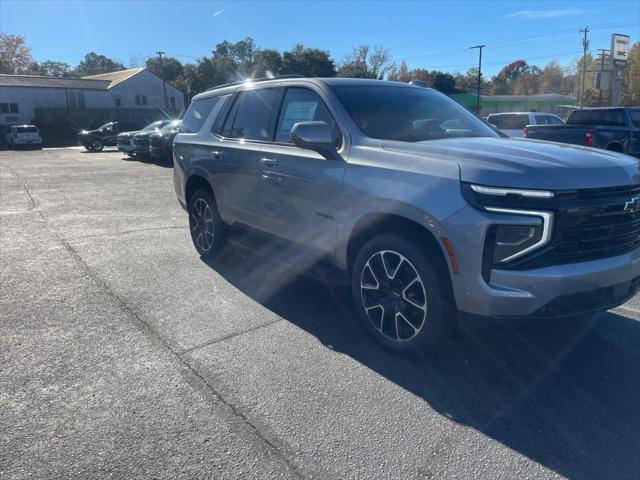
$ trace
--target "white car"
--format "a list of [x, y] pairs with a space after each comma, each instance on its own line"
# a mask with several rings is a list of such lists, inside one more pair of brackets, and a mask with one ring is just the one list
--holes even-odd
[[32, 146], [41, 147], [42, 143], [42, 139], [39, 131], [37, 127], [33, 125], [15, 125], [10, 127], [9, 133], [6, 136], [6, 141], [9, 147], [13, 149], [20, 146]]
[[561, 118], [554, 114], [542, 112], [509, 112], [503, 113], [490, 114], [487, 119], [487, 123], [490, 123], [510, 137], [525, 137], [524, 131], [526, 126], [531, 125], [560, 125], [564, 124]]

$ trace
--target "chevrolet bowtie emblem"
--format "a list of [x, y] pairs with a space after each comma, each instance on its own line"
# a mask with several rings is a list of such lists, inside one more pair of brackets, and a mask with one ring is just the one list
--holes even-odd
[[640, 211], [640, 196], [637, 196], [632, 198], [627, 202], [625, 204], [624, 211], [628, 211], [633, 213], [639, 211]]

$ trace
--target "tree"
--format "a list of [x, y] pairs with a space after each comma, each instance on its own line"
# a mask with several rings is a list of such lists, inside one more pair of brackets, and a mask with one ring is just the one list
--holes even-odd
[[167, 82], [174, 84], [178, 78], [182, 76], [184, 72], [184, 65], [178, 60], [171, 57], [166, 57], [162, 59], [162, 69], [160, 62], [159, 57], [149, 57], [145, 63], [147, 69], [158, 76], [162, 78], [163, 74], [162, 72], [164, 69], [164, 77]]
[[335, 64], [328, 51], [314, 48], [305, 47], [301, 44], [297, 44], [289, 51], [282, 52], [282, 74], [297, 74], [309, 77], [332, 77], [336, 75]]
[[13, 35], [8, 33], [0, 32], [0, 73], [7, 74], [18, 74], [25, 73], [34, 65], [34, 60], [32, 57], [31, 50], [27, 45], [24, 37], [17, 35]]
[[39, 75], [51, 77], [67, 77], [71, 76], [71, 68], [69, 64], [63, 62], [48, 60], [38, 63], [33, 64], [33, 73]]
[[78, 65], [75, 70], [76, 74], [80, 76], [86, 76], [112, 72], [125, 69], [125, 67], [120, 63], [103, 55], [98, 54], [94, 52], [87, 53], [83, 60]]
[[627, 68], [623, 72], [621, 83], [621, 95], [620, 97], [621, 105], [626, 106], [636, 106], [640, 105], [640, 42], [636, 42], [629, 51]]
[[397, 81], [408, 83], [412, 80], [411, 75], [406, 64], [404, 60], [402, 60], [399, 67], [397, 68], [394, 66], [390, 69], [387, 75], [387, 79]]
[[255, 56], [254, 65], [254, 71], [255, 77], [267, 77], [280, 75], [283, 67], [283, 62], [282, 55], [277, 50], [271, 49], [265, 49], [263, 50], [259, 50]]
[[383, 79], [387, 73], [394, 68], [391, 56], [387, 50], [381, 46], [377, 46], [372, 49], [369, 45], [360, 45], [353, 50], [352, 54], [346, 57], [343, 61], [338, 71], [338, 76], [356, 78], [360, 78]]
[[457, 92], [455, 84], [455, 80], [452, 74], [444, 72], [436, 71], [432, 71], [430, 75], [432, 79], [431, 83], [431, 87], [443, 93], [448, 94], [456, 93]]

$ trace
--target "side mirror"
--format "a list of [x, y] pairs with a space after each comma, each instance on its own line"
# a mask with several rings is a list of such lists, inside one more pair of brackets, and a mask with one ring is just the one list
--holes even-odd
[[337, 139], [333, 131], [325, 121], [308, 121], [306, 122], [297, 122], [292, 128], [290, 137], [293, 144], [300, 148], [315, 151], [319, 153], [327, 159], [337, 159], [337, 154], [335, 150]]

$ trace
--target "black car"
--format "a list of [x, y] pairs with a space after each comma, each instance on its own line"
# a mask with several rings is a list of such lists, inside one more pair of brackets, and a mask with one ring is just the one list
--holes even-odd
[[168, 123], [158, 131], [152, 133], [149, 137], [149, 153], [152, 158], [162, 160], [172, 158], [172, 153], [173, 141], [179, 130], [181, 124], [181, 120], [175, 120]]
[[141, 124], [133, 122], [108, 122], [96, 129], [88, 131], [84, 130], [78, 133], [78, 143], [83, 146], [89, 151], [99, 152], [103, 150], [104, 146], [112, 146], [116, 145], [117, 139], [117, 135], [121, 132], [126, 131], [139, 130], [143, 127]]
[[144, 132], [154, 132], [166, 125], [171, 120], [161, 120], [150, 123], [141, 130], [123, 132], [117, 135], [117, 146], [118, 150], [130, 156], [135, 155], [134, 142], [134, 136], [139, 133]]

